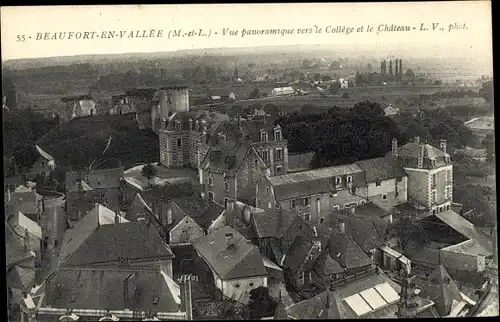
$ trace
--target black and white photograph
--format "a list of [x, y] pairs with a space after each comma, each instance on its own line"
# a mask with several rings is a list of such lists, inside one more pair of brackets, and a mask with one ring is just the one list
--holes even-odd
[[495, 317], [499, 315], [495, 139], [494, 122], [492, 20], [491, 1], [469, 1], [228, 4], [20, 6], [1, 7], [5, 258], [3, 322], [101, 321], [378, 319]]

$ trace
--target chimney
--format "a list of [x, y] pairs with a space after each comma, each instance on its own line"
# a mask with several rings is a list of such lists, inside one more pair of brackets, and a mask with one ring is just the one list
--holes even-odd
[[233, 233], [227, 233], [225, 234], [226, 244], [226, 248], [228, 248], [233, 245], [234, 241], [234, 237]]
[[82, 191], [83, 189], [82, 179], [80, 178], [78, 178], [76, 184], [77, 182], [77, 189], [78, 191]]
[[119, 224], [120, 222], [120, 215], [119, 217], [118, 212], [115, 212], [115, 224]]
[[123, 281], [123, 292], [124, 302], [125, 308], [131, 309], [131, 306], [133, 298], [132, 290], [134, 274], [129, 274]]
[[191, 280], [192, 276], [188, 275], [183, 275], [180, 279], [180, 292], [181, 308], [181, 312], [186, 312], [186, 320], [192, 320], [193, 318], [192, 299], [192, 284], [191, 286], [192, 281]]
[[423, 144], [419, 144], [418, 161], [418, 168], [423, 168], [423, 162], [425, 150], [425, 145]]
[[29, 233], [27, 229], [25, 229], [24, 236], [24, 240], [23, 238], [24, 244], [24, 250], [27, 251], [29, 250], [28, 244], [29, 242]]
[[397, 156], [398, 154], [398, 143], [396, 138], [393, 138], [392, 141], [392, 155]]
[[419, 136], [415, 136], [414, 141], [414, 142], [418, 144], [419, 142], [420, 144], [420, 137]]
[[341, 234], [345, 234], [345, 223], [343, 221], [339, 221], [338, 224], [338, 229]]
[[317, 226], [313, 226], [314, 237], [318, 237], [318, 235], [316, 227]]
[[440, 142], [440, 149], [444, 152], [446, 153], [447, 151], [446, 152], [447, 148], [447, 141], [443, 139]]
[[7, 199], [9, 203], [11, 200], [11, 189], [10, 184], [7, 188], [7, 196], [8, 194]]

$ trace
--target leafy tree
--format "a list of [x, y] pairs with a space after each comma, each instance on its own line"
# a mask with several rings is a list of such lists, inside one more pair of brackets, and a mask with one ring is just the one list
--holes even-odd
[[329, 69], [331, 70], [335, 69], [339, 69], [340, 67], [340, 63], [337, 61], [335, 61], [331, 63]]
[[339, 88], [337, 84], [333, 84], [329, 86], [328, 89], [329, 94], [333, 95], [337, 95], [339, 91]]
[[321, 77], [321, 81], [331, 81], [332, 79], [332, 77], [328, 75], [325, 75]]
[[425, 245], [428, 239], [426, 235], [425, 230], [421, 224], [413, 221], [409, 215], [403, 214], [392, 226], [393, 231], [399, 238], [400, 245], [404, 253], [405, 252], [412, 252], [421, 248]]
[[307, 69], [311, 67], [312, 63], [310, 60], [304, 59], [302, 62], [302, 67], [305, 69]]
[[11, 78], [7, 76], [3, 76], [2, 79], [2, 96], [6, 99], [5, 103], [8, 109], [12, 110], [13, 109], [17, 108], [17, 102], [16, 89], [14, 84]]
[[141, 172], [142, 176], [146, 177], [148, 180], [148, 187], [150, 184], [150, 180], [154, 177], [155, 177], [157, 173], [157, 169], [151, 163], [147, 163], [142, 169]]
[[474, 224], [481, 227], [495, 227], [497, 224], [496, 211], [497, 207], [496, 202], [496, 191], [490, 187], [470, 184], [454, 184], [453, 191], [454, 197], [454, 201], [464, 205], [463, 212], [473, 210], [467, 218], [470, 221]]
[[250, 100], [251, 99], [260, 98], [261, 94], [260, 93], [260, 89], [256, 87], [255, 87], [249, 95]]
[[24, 168], [28, 168], [32, 166], [36, 161], [38, 157], [38, 154], [34, 146], [30, 144], [26, 144], [21, 142], [20, 143], [16, 145], [16, 150], [14, 153], [14, 159], [16, 163], [20, 166]]
[[493, 83], [492, 81], [488, 81], [488, 82], [483, 83], [481, 89], [479, 90], [479, 94], [488, 102], [492, 103], [493, 101]]
[[495, 145], [495, 139], [493, 135], [492, 134], [488, 134], [482, 141], [481, 143], [484, 148], [486, 149], [487, 157], [487, 161], [490, 163], [494, 163]]
[[415, 73], [411, 70], [413, 69], [409, 69], [405, 71], [405, 77], [406, 77], [412, 80], [415, 79]]
[[347, 99], [351, 98], [350, 97], [349, 93], [345, 92], [342, 94], [342, 98]]
[[259, 287], [250, 291], [249, 312], [249, 319], [254, 320], [260, 320], [265, 317], [268, 317], [273, 315], [276, 309], [277, 303], [269, 294], [269, 289], [266, 287]]

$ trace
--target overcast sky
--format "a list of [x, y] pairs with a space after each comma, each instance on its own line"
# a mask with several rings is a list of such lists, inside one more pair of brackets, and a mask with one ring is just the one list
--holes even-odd
[[[199, 5], [109, 6], [10, 7], [1, 7], [2, 60], [90, 54], [110, 54], [134, 52], [153, 52], [192, 49], [230, 47], [244, 47], [299, 44], [367, 44], [383, 50], [387, 46], [406, 44], [415, 55], [428, 56], [448, 54], [455, 56], [479, 57], [488, 60], [492, 58], [491, 6], [489, 1], [452, 1], [448, 2], [381, 3], [285, 4]], [[147, 30], [162, 29], [164, 38], [156, 38], [72, 40], [36, 40], [37, 33], [70, 31], [77, 32], [94, 31], [98, 33], [109, 30], [120, 31]], [[239, 30], [250, 29], [280, 28], [285, 29], [314, 28], [314, 24], [323, 28], [323, 33], [307, 35], [233, 37], [220, 35], [223, 28]], [[325, 27], [344, 25], [354, 27], [372, 25], [376, 30], [380, 24], [409, 25], [418, 29], [407, 32], [397, 32], [337, 34], [325, 33]], [[200, 28], [212, 30], [212, 37], [167, 38], [168, 31], [174, 29], [191, 30]], [[432, 23], [439, 23], [438, 28], [444, 27], [445, 31], [419, 32], [421, 22], [432, 30]], [[448, 31], [449, 24], [467, 25], [467, 30]], [[25, 35], [25, 41], [16, 41], [19, 36]]]

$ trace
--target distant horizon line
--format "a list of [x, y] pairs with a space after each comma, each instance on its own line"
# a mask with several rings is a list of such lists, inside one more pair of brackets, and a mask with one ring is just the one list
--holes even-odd
[[[67, 58], [71, 58], [78, 59], [78, 57], [83, 57], [112, 56], [116, 57], [119, 56], [148, 55], [171, 54], [178, 52], [196, 52], [224, 50], [228, 51], [233, 50], [257, 50], [261, 48], [271, 49], [275, 48], [278, 52], [280, 48], [298, 47], [302, 46], [313, 47], [339, 47], [352, 46], [354, 51], [356, 47], [364, 47], [381, 48], [371, 44], [290, 44], [288, 45], [274, 45], [252, 46], [218, 47], [211, 47], [187, 49], [166, 50], [145, 52], [138, 51], [118, 53], [94, 53], [70, 55], [44, 56], [40, 57], [13, 58], [11, 59], [2, 60], [2, 64], [19, 62], [24, 61], [33, 61], [46, 59]], [[407, 56], [409, 53], [411, 58], [430, 58], [433, 56], [415, 55], [415, 51], [408, 49], [404, 50], [400, 50], [397, 51], [404, 51]], [[446, 58], [451, 59], [464, 57], [456, 55], [458, 56], [438, 57], [433, 58]], [[383, 47], [398, 47], [398, 44], [388, 44]], [[381, 56], [381, 58], [386, 56], [397, 55], [395, 54], [388, 53]], [[366, 51], [383, 51], [383, 49], [375, 50], [370, 50], [366, 49]], [[358, 54], [362, 56], [363, 52]], [[389, 52], [392, 49], [388, 49]]]

